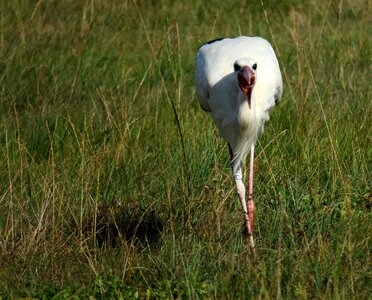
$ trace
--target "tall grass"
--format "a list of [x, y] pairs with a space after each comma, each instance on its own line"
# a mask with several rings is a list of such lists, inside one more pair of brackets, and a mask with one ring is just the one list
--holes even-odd
[[[1, 1], [0, 70], [1, 121], [0, 126], [0, 297], [99, 297], [130, 298], [321, 298], [366, 299], [371, 293], [371, 160], [371, 97], [370, 82], [371, 54], [369, 1], [289, 1], [279, 4], [275, 0], [254, 3], [209, 1]], [[258, 258], [251, 257], [241, 233], [243, 219], [230, 173], [227, 148], [218, 135], [211, 120], [200, 109], [194, 96], [194, 58], [199, 45], [212, 38], [240, 35], [262, 35], [273, 44], [279, 59], [285, 84], [283, 100], [274, 110], [257, 147], [255, 190], [257, 211], [256, 232]]]

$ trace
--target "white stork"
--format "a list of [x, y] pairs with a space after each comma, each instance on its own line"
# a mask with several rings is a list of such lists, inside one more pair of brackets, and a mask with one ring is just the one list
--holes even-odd
[[[202, 109], [211, 114], [221, 136], [227, 141], [230, 153], [231, 166], [238, 194], [243, 207], [248, 238], [253, 254], [255, 254], [255, 249], [253, 237], [254, 214], [253, 189], [253, 175], [254, 147], [258, 138], [263, 132], [265, 121], [269, 120], [269, 110], [280, 100], [282, 93], [282, 79], [277, 58], [269, 42], [260, 37], [254, 37], [240, 36], [242, 37], [216, 39], [201, 46], [196, 56], [196, 94]], [[250, 155], [248, 202], [246, 202], [245, 195], [246, 190], [242, 180], [242, 166], [250, 148]]]

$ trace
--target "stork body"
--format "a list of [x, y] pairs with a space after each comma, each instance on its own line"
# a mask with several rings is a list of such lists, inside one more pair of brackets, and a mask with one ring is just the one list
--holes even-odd
[[[264, 124], [269, 118], [269, 110], [280, 100], [282, 93], [282, 79], [277, 59], [269, 42], [262, 38], [241, 36], [236, 38], [227, 38], [211, 41], [201, 46], [196, 56], [196, 95], [203, 110], [210, 113], [222, 137], [227, 141], [230, 153], [231, 165], [237, 189], [245, 214], [245, 222], [247, 229], [249, 242], [254, 254], [255, 250], [253, 236], [254, 207], [253, 198], [253, 176], [254, 146], [258, 138], [263, 132]], [[242, 172], [243, 163], [250, 149], [250, 161], [248, 203], [246, 203]]]

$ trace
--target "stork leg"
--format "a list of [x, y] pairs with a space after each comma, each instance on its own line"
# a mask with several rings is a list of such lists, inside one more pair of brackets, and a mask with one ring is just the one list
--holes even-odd
[[249, 175], [249, 179], [248, 198], [247, 209], [248, 211], [251, 229], [253, 234], [254, 224], [254, 219], [255, 207], [253, 199], [253, 185], [254, 165], [254, 144], [251, 145], [250, 154], [250, 160]]
[[[248, 244], [250, 245], [253, 255], [256, 255], [255, 245], [254, 243], [252, 226], [251, 225], [250, 216], [252, 215], [249, 210], [245, 198], [246, 189], [242, 180], [242, 173], [241, 166], [237, 166], [234, 162], [234, 155], [232, 149], [228, 143], [230, 154], [231, 162], [231, 166], [236, 184], [237, 192], [241, 202], [244, 214], [245, 221], [243, 226], [246, 226], [246, 230], [242, 231], [247, 233]], [[249, 187], [250, 195], [252, 196], [251, 185], [250, 183]], [[250, 197], [252, 202], [253, 203], [252, 197]], [[253, 181], [253, 176], [252, 179]], [[254, 205], [253, 208], [254, 210]], [[254, 218], [254, 213], [253, 216]]]

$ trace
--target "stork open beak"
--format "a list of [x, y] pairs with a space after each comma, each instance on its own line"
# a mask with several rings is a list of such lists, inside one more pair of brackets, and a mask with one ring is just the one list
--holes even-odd
[[251, 98], [254, 85], [255, 85], [256, 77], [254, 73], [249, 66], [245, 66], [239, 70], [238, 75], [238, 81], [239, 87], [243, 93], [246, 97], [248, 104], [248, 105], [251, 110]]

